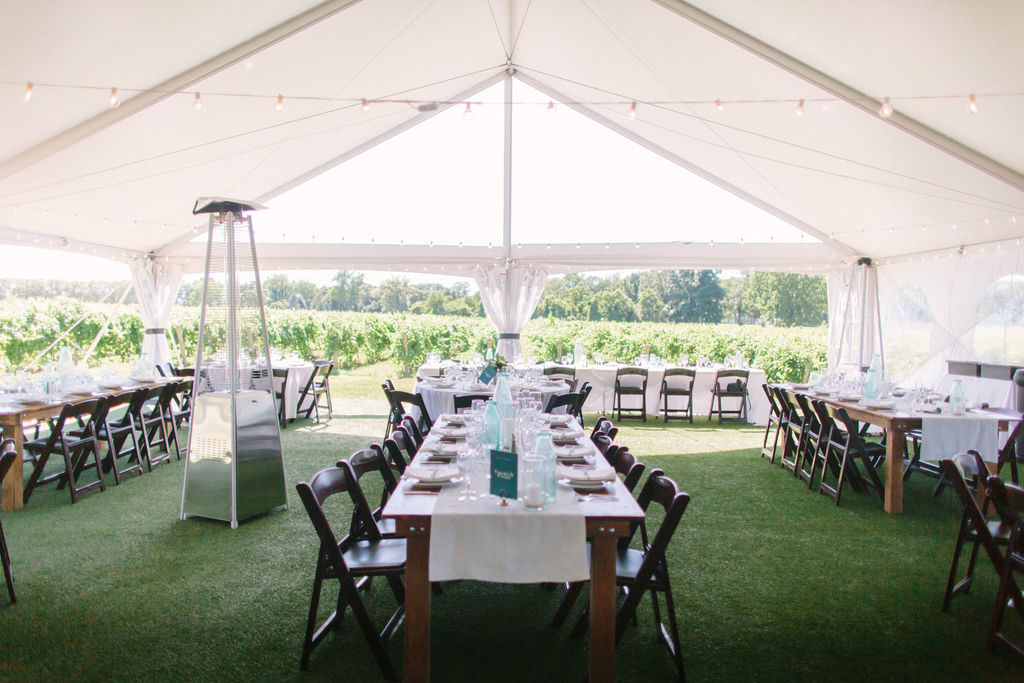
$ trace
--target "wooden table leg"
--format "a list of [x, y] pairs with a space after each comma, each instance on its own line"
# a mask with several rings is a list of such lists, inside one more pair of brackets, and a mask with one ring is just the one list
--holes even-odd
[[398, 532], [407, 538], [405, 622], [405, 644], [403, 680], [410, 682], [427, 682], [430, 678], [430, 608], [431, 594], [429, 576], [430, 522], [428, 518], [414, 518], [410, 520], [400, 520]]
[[4, 435], [14, 439], [16, 456], [7, 475], [4, 479], [0, 496], [0, 507], [4, 511], [18, 510], [24, 507], [23, 492], [23, 446], [24, 438], [20, 419], [14, 420], [4, 420], [2, 423]]
[[887, 436], [886, 445], [886, 455], [885, 472], [886, 476], [884, 505], [886, 512], [893, 514], [900, 514], [903, 510], [903, 486], [904, 432], [896, 429], [890, 429]]
[[615, 624], [615, 553], [617, 538], [613, 525], [601, 526], [592, 536], [591, 549], [590, 624], [589, 679], [591, 683], [614, 682]]

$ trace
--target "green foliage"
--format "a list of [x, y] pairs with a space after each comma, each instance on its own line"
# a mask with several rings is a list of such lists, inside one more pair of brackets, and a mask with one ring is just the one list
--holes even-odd
[[[533, 319], [522, 333], [525, 352], [535, 360], [555, 359], [559, 341], [567, 354], [579, 338], [591, 358], [598, 352], [608, 360], [632, 361], [648, 344], [651, 352], [673, 363], [683, 353], [693, 360], [702, 356], [718, 362], [737, 352], [766, 371], [769, 380], [800, 380], [810, 371], [826, 366], [826, 328], [784, 329], [729, 325], [594, 322], [579, 320]], [[479, 317], [269, 309], [267, 313], [269, 342], [274, 347], [298, 352], [302, 357], [330, 358], [346, 369], [391, 359], [410, 371], [423, 362], [428, 352], [436, 351], [444, 357], [461, 358], [496, 344], [496, 333], [488, 321]], [[7, 367], [21, 367], [41, 352], [61, 333], [81, 317], [83, 320], [67, 337], [78, 358], [86, 350], [114, 307], [66, 300], [6, 300], [0, 301], [0, 347]], [[128, 361], [138, 356], [143, 327], [133, 307], [126, 307], [116, 315], [94, 354], [94, 363], [106, 359]], [[172, 348], [178, 345], [179, 333], [185, 345], [180, 356], [186, 364], [195, 357], [200, 309], [180, 306], [174, 309], [171, 322]], [[208, 323], [205, 334], [223, 338], [225, 331], [216, 324]], [[42, 360], [56, 360], [56, 348]]]
[[786, 326], [820, 325], [827, 321], [827, 296], [825, 277], [788, 273], [778, 273], [754, 272], [747, 277], [747, 286], [743, 296], [748, 306], [759, 313], [761, 321]]

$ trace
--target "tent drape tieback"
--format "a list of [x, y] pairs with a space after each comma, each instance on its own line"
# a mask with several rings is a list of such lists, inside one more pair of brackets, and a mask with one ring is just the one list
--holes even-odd
[[503, 265], [477, 266], [475, 279], [480, 289], [482, 303], [488, 318], [498, 331], [497, 352], [510, 362], [522, 358], [521, 331], [532, 315], [543, 293], [548, 277], [547, 269], [540, 266], [519, 266], [513, 264]]

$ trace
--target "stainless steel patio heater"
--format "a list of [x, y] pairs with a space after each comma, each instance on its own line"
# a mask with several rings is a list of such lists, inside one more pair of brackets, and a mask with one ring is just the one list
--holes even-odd
[[242, 520], [287, 504], [286, 485], [267, 332], [250, 211], [265, 208], [252, 203], [222, 198], [199, 198], [192, 213], [209, 215], [208, 239], [190, 427], [181, 506], [181, 520], [191, 516], [227, 521], [233, 529]]

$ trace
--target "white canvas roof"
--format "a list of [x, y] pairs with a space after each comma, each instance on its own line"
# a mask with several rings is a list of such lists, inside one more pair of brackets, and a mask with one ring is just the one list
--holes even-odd
[[[824, 269], [865, 256], [889, 261], [1018, 238], [1024, 225], [1024, 88], [1019, 75], [1024, 49], [1013, 33], [1024, 21], [1024, 6], [1014, 3], [841, 3], [638, 0], [452, 0], [280, 2], [258, 7], [242, 2], [147, 4], [112, 1], [85, 3], [10, 3], [0, 30], [0, 126], [0, 240], [59, 245], [128, 260], [146, 254], [199, 264], [190, 204], [201, 194], [243, 197], [265, 202], [503, 79], [510, 68], [516, 78], [807, 233], [806, 244], [648, 244], [640, 225], [622, 240], [642, 244], [632, 250], [523, 244], [511, 255], [522, 261], [551, 262], [560, 270], [647, 265]], [[428, 271], [503, 256], [501, 247], [445, 248], [444, 235], [432, 235], [433, 250], [410, 244], [388, 249], [385, 226], [370, 226], [363, 244], [292, 244], [261, 253], [264, 267], [410, 267]], [[887, 119], [877, 113], [886, 96], [896, 112]], [[197, 91], [207, 109], [198, 116], [193, 108]], [[121, 106], [110, 108], [110, 88], [116, 87]], [[27, 82], [32, 82], [32, 100], [23, 102]], [[967, 110], [971, 94], [979, 112]]]
[[[504, 177], [494, 210], [460, 223], [476, 240], [429, 226], [416, 239], [395, 243], [387, 218], [361, 220], [346, 237], [327, 220], [313, 241], [284, 228], [281, 242], [259, 245], [261, 267], [390, 270], [472, 274], [488, 292], [489, 314], [502, 333], [518, 332], [532, 308], [517, 297], [538, 295], [549, 273], [603, 269], [700, 267], [828, 272], [831, 307], [879, 318], [906, 374], [949, 357], [1021, 358], [1024, 329], [1012, 305], [1024, 300], [1020, 242], [1024, 234], [1024, 45], [1017, 34], [1024, 21], [1022, 3], [862, 0], [858, 3], [738, 0], [373, 0], [139, 3], [112, 0], [48, 3], [22, 1], [5, 4], [0, 44], [0, 242], [75, 250], [129, 262], [150, 309], [144, 324], [161, 330], [182, 271], [201, 271], [203, 222], [189, 213], [197, 196], [238, 197], [270, 205], [306, 183], [323, 179], [416, 126], [500, 88], [503, 138], [499, 164], [475, 172]], [[646, 217], [624, 225], [618, 238], [589, 239], [587, 219], [563, 218], [556, 229], [526, 228], [516, 202], [516, 121], [548, 100], [560, 103], [803, 235], [803, 240], [777, 240], [752, 224], [739, 239], [711, 223], [695, 225], [697, 236], [665, 238]], [[852, 264], [866, 257], [878, 265], [877, 314], [868, 300], [842, 306]], [[403, 187], [386, 170], [342, 182], [392, 187], [399, 203]], [[450, 183], [440, 199], [457, 206], [467, 190]]]

